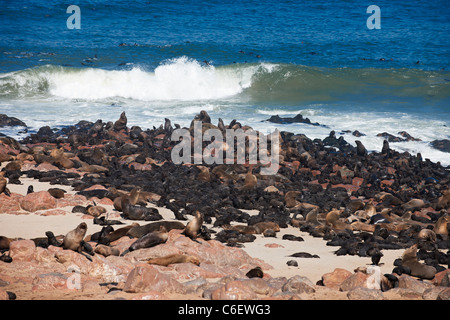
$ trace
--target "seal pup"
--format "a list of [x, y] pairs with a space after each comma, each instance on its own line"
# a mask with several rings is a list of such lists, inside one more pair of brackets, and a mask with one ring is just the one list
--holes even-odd
[[249, 278], [263, 278], [264, 274], [261, 268], [261, 267], [258, 266], [250, 270], [246, 273], [246, 276]]
[[203, 222], [203, 214], [201, 213], [197, 210], [195, 213], [194, 218], [190, 221], [187, 224], [183, 233], [185, 235], [191, 239], [194, 240], [199, 236], [200, 232]]
[[200, 264], [200, 260], [196, 257], [191, 255], [179, 254], [172, 254], [163, 257], [150, 259], [146, 262], [149, 264], [153, 264], [163, 266], [167, 266], [171, 264], [182, 263], [190, 263], [194, 264], [198, 266]]
[[[161, 226], [159, 230], [160, 231], [155, 231], [147, 234], [143, 236], [138, 239], [129, 247], [128, 251], [132, 251], [144, 248], [148, 248], [153, 247], [159, 244], [164, 243], [167, 241], [168, 237], [168, 233], [167, 229], [163, 226]], [[126, 250], [122, 255], [123, 255], [128, 252]]]
[[405, 250], [402, 256], [402, 266], [410, 269], [410, 275], [423, 279], [430, 280], [434, 278], [437, 271], [434, 267], [423, 264], [418, 261], [417, 254], [417, 244], [415, 244], [409, 248]]

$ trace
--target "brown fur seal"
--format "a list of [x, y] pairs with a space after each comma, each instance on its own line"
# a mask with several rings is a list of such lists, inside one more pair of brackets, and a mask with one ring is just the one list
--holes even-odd
[[105, 236], [105, 238], [111, 242], [115, 241], [119, 239], [124, 236], [126, 236], [129, 231], [130, 230], [135, 227], [139, 227], [139, 224], [137, 223], [132, 223], [131, 225], [125, 226], [116, 230], [113, 231]]
[[59, 199], [64, 198], [64, 196], [66, 192], [65, 190], [58, 188], [50, 188], [47, 190], [55, 199]]
[[208, 168], [204, 166], [197, 166], [197, 167], [200, 171], [201, 172], [197, 175], [197, 179], [200, 181], [210, 182], [211, 180], [210, 173]]
[[436, 273], [436, 268], [420, 263], [417, 258], [417, 243], [404, 251], [402, 258], [402, 266], [407, 267], [411, 270], [410, 275], [423, 279], [427, 279], [429, 280], [433, 279]]
[[171, 264], [182, 263], [192, 263], [196, 265], [200, 265], [200, 260], [196, 257], [190, 255], [178, 254], [172, 254], [162, 257], [158, 258], [154, 258], [147, 261], [148, 264], [153, 264], [163, 266], [167, 266]]
[[438, 201], [436, 206], [436, 210], [446, 209], [449, 208], [450, 200], [450, 189], [442, 191], [442, 196], [438, 198]]
[[264, 274], [261, 268], [261, 267], [258, 266], [250, 270], [246, 273], [246, 276], [249, 278], [263, 278]]
[[82, 249], [81, 244], [86, 234], [87, 228], [87, 224], [83, 222], [82, 222], [73, 230], [67, 233], [64, 238], [63, 243], [63, 248], [65, 249], [69, 249], [74, 251], [81, 252]]
[[7, 186], [7, 180], [4, 176], [5, 172], [0, 172], [0, 194], [5, 193], [7, 196], [11, 196], [10, 195], [9, 189], [5, 186]]
[[151, 232], [153, 232], [159, 230], [161, 226], [165, 226], [163, 227], [168, 231], [172, 230], [173, 229], [177, 229], [181, 230], [185, 229], [185, 225], [182, 223], [178, 221], [157, 221], [159, 222], [155, 222], [147, 224], [143, 226], [136, 226], [132, 228], [125, 234], [131, 237], [139, 238]]
[[11, 240], [8, 238], [4, 236], [0, 236], [0, 250], [9, 250]]
[[187, 236], [192, 239], [196, 239], [198, 236], [203, 223], [203, 214], [196, 210], [194, 218], [190, 221], [188, 223], [185, 228], [184, 233]]
[[137, 220], [154, 221], [164, 219], [159, 213], [158, 208], [149, 208], [145, 206], [137, 205], [132, 205], [129, 199], [125, 198], [122, 202], [122, 206], [123, 218], [131, 220]]
[[340, 210], [334, 209], [333, 210], [329, 212], [326, 216], [326, 224], [337, 230], [343, 230], [347, 229], [352, 230], [351, 226], [340, 220], [339, 220], [341, 212]]
[[233, 225], [233, 226], [226, 224], [225, 224], [221, 226], [224, 230], [234, 230], [239, 232], [243, 234], [256, 234], [257, 232], [254, 226], [240, 225]]
[[250, 166], [247, 173], [245, 177], [243, 186], [239, 187], [238, 186], [238, 190], [243, 191], [247, 190], [251, 190], [255, 188], [257, 184], [257, 180], [256, 176], [252, 173], [253, 169], [253, 165], [250, 165]]
[[95, 252], [102, 255], [106, 257], [111, 255], [115, 256], [119, 256], [120, 252], [117, 248], [115, 248], [108, 246], [100, 244], [98, 244], [95, 248]]
[[322, 224], [317, 219], [318, 214], [318, 210], [319, 209], [315, 208], [311, 210], [310, 210], [306, 216], [305, 221], [305, 222], [314, 226], [318, 226]]
[[300, 195], [302, 193], [299, 191], [288, 191], [285, 195], [285, 203], [287, 208], [291, 208], [294, 207], [300, 203], [296, 200], [296, 197]]
[[149, 248], [165, 242], [167, 241], [168, 237], [168, 233], [167, 229], [163, 226], [161, 226], [159, 230], [160, 231], [155, 231], [147, 234], [143, 236], [137, 240], [129, 247], [129, 251], [132, 251], [144, 248]]
[[105, 213], [106, 213], [106, 209], [104, 207], [95, 205], [89, 205], [85, 208], [87, 209], [87, 214], [88, 214], [94, 217], [98, 217]]
[[125, 129], [126, 129], [127, 123], [127, 118], [125, 112], [122, 112], [119, 119], [114, 123], [114, 127], [113, 127], [115, 131], [119, 131]]
[[448, 238], [448, 224], [450, 221], [450, 216], [446, 215], [440, 217], [435, 224], [433, 230], [436, 234], [441, 235], [446, 241]]
[[355, 140], [355, 142], [357, 146], [356, 151], [357, 151], [357, 155], [360, 156], [365, 156], [367, 155], [367, 151], [363, 144], [359, 140]]
[[259, 222], [253, 225], [253, 226], [255, 229], [256, 233], [261, 234], [265, 231], [269, 229], [270, 229], [276, 232], [280, 231], [280, 229], [279, 225], [275, 222], [267, 221], [262, 221], [264, 222]]

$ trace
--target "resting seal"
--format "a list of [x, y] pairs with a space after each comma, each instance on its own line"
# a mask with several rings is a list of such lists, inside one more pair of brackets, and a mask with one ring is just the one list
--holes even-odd
[[423, 279], [427, 279], [430, 280], [434, 278], [437, 271], [433, 266], [430, 266], [420, 263], [417, 258], [417, 244], [416, 244], [405, 250], [402, 257], [402, 266], [411, 269], [410, 275]]
[[198, 258], [193, 256], [181, 254], [172, 254], [167, 256], [158, 258], [154, 258], [147, 261], [148, 264], [154, 264], [162, 266], [167, 266], [171, 264], [180, 263], [192, 263], [196, 265], [197, 265], [201, 264]]
[[111, 255], [115, 256], [119, 256], [120, 252], [117, 248], [115, 248], [101, 244], [98, 244], [95, 248], [95, 252], [102, 255], [106, 257]]
[[163, 226], [161, 226], [159, 230], [160, 231], [155, 231], [147, 234], [143, 236], [137, 240], [130, 246], [128, 250], [132, 251], [144, 248], [149, 248], [157, 245], [166, 242], [168, 238], [168, 233], [167, 229]]

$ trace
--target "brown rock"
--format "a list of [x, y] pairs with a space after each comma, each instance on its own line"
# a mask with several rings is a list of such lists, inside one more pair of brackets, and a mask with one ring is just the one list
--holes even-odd
[[439, 286], [444, 286], [449, 287], [450, 285], [450, 269], [447, 269], [436, 274], [434, 280], [433, 278], [433, 283]]
[[356, 287], [347, 292], [347, 297], [351, 300], [383, 300], [384, 298], [383, 293], [379, 290], [375, 289], [371, 289], [359, 287]]
[[34, 259], [36, 248], [35, 243], [31, 240], [15, 240], [17, 241], [12, 241], [10, 244], [10, 255], [14, 262], [15, 261], [31, 261]]
[[288, 280], [286, 284], [283, 285], [282, 290], [284, 292], [288, 291], [293, 293], [300, 294], [305, 293], [309, 294], [315, 292], [314, 284], [307, 278], [302, 276], [296, 275]]
[[223, 286], [213, 291], [211, 295], [211, 300], [250, 300], [257, 299], [257, 296], [253, 289], [245, 281], [239, 280], [232, 280]]
[[420, 294], [423, 294], [425, 290], [432, 287], [433, 286], [431, 283], [417, 280], [409, 275], [403, 274], [402, 275], [398, 277], [399, 282], [398, 287], [400, 288], [404, 288], [412, 290]]
[[9, 300], [9, 297], [7, 292], [1, 289], [0, 290], [0, 301], [3, 300]]
[[51, 272], [49, 273], [36, 275], [32, 283], [33, 285], [32, 290], [33, 292], [43, 290], [67, 289], [69, 289], [68, 283], [69, 277], [61, 273], [55, 272]]
[[362, 272], [356, 272], [343, 281], [339, 287], [340, 292], [341, 291], [349, 291], [354, 288], [359, 287], [367, 288], [368, 282], [368, 281], [371, 276]]
[[20, 209], [20, 207], [19, 202], [22, 197], [23, 196], [13, 193], [12, 192], [11, 197], [9, 197], [3, 193], [1, 194], [0, 195], [0, 213], [10, 213], [21, 210]]
[[327, 287], [335, 289], [339, 289], [340, 285], [349, 277], [353, 274], [349, 271], [345, 269], [340, 268], [336, 268], [333, 272], [324, 274], [322, 277], [322, 282], [325, 287]]
[[164, 293], [171, 293], [175, 292], [180, 293], [184, 293], [184, 287], [177, 281], [171, 278], [171, 277], [160, 272], [154, 267], [149, 265], [137, 265], [129, 274], [126, 281], [124, 288], [124, 292], [137, 293], [146, 292], [152, 290]]
[[448, 288], [440, 292], [437, 298], [437, 300], [450, 300], [450, 288]]
[[34, 212], [40, 210], [45, 210], [52, 209], [56, 208], [56, 200], [49, 192], [45, 191], [41, 191], [39, 192], [34, 192], [27, 195], [20, 200], [20, 206], [25, 210], [30, 212]]

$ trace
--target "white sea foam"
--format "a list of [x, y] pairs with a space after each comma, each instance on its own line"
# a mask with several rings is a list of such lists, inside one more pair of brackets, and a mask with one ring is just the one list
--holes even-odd
[[96, 100], [112, 97], [120, 97], [144, 101], [171, 101], [175, 100], [184, 101], [213, 100], [231, 97], [240, 93], [251, 85], [253, 75], [262, 69], [270, 73], [274, 65], [266, 64], [247, 66], [240, 68], [217, 68], [211, 65], [203, 65], [197, 61], [184, 57], [166, 61], [151, 72], [135, 66], [132, 70], [107, 70], [88, 68], [69, 72], [65, 70], [61, 72], [53, 72], [48, 75], [49, 89], [50, 94], [54, 96], [72, 99]]

